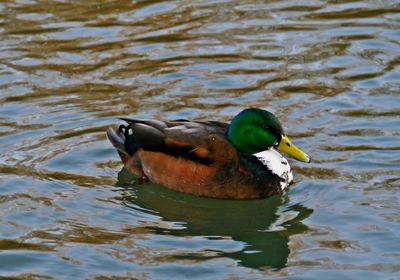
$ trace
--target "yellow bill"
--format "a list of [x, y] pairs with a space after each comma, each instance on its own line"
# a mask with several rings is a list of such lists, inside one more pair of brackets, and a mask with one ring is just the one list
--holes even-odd
[[283, 135], [282, 136], [281, 140], [277, 148], [278, 150], [286, 154], [295, 159], [300, 161], [309, 163], [312, 159], [305, 153], [293, 144], [287, 136]]

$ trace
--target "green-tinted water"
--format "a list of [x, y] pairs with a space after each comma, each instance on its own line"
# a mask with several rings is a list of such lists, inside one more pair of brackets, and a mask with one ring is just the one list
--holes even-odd
[[[147, 279], [242, 278], [259, 279], [263, 277], [297, 279], [395, 279], [400, 277], [400, 208], [399, 204], [400, 170], [400, 4], [396, 1], [255, 1], [246, 4], [242, 1], [45, 1], [0, 1], [0, 275], [6, 277], [94, 278], [105, 279], [116, 277]], [[174, 192], [152, 184], [134, 186], [105, 135], [106, 128], [117, 123], [116, 116], [207, 119], [226, 121], [244, 108], [250, 106], [270, 109], [281, 119], [289, 136], [314, 159], [310, 165], [291, 161], [296, 182], [286, 194], [262, 200], [235, 201], [200, 198]]]

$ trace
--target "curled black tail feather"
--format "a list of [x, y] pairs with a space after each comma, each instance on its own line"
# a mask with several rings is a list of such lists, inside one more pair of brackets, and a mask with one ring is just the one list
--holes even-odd
[[126, 153], [127, 153], [132, 156], [137, 150], [139, 147], [139, 146], [135, 137], [132, 130], [130, 125], [120, 125], [118, 129], [118, 132], [124, 135], [124, 146]]
[[129, 124], [128, 126], [122, 125], [120, 125], [118, 129], [119, 130], [115, 130], [111, 128], [110, 127], [107, 131], [107, 136], [108, 138], [116, 149], [121, 153], [126, 154], [131, 156], [137, 151], [138, 147], [139, 147], [135, 138], [130, 129]]

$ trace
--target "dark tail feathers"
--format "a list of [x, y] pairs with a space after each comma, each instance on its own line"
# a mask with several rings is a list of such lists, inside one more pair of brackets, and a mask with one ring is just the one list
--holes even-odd
[[[136, 140], [130, 129], [129, 125], [127, 126], [123, 125], [120, 125], [117, 132], [112, 128], [107, 129], [107, 136], [110, 141], [117, 150], [121, 153], [126, 154], [131, 156], [135, 153], [138, 148], [138, 145]], [[131, 132], [131, 134], [128, 133]]]

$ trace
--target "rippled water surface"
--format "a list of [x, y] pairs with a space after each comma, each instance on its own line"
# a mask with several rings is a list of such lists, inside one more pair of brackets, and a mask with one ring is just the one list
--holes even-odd
[[[0, 1], [0, 276], [77, 279], [81, 278], [196, 279], [259, 279], [263, 277], [297, 279], [400, 279], [400, 269], [400, 5], [398, 1], [212, 1], [16, 1]], [[104, 135], [106, 128], [119, 123], [117, 116], [130, 116], [150, 118], [183, 118], [226, 121], [242, 109], [251, 106], [272, 110], [282, 121], [289, 136], [315, 159], [310, 165], [292, 162], [296, 182], [284, 195], [260, 200], [235, 201], [200, 198], [174, 192], [153, 184], [135, 186], [121, 164], [115, 151]]]

